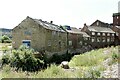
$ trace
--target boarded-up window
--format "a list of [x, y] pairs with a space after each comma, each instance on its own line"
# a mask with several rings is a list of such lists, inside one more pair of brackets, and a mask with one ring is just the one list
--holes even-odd
[[52, 32], [53, 37], [56, 33], [56, 31], [52, 31]]
[[69, 45], [71, 46], [72, 45], [72, 41], [69, 41]]
[[48, 46], [51, 46], [51, 40], [48, 40]]
[[24, 31], [24, 34], [27, 35], [31, 35], [31, 31]]

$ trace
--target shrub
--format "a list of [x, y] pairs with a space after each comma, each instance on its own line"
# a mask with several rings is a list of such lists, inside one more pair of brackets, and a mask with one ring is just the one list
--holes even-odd
[[7, 46], [5, 45], [6, 46], [2, 46], [2, 49], [3, 53], [7, 53], [5, 52], [9, 50]]
[[11, 63], [10, 62], [10, 55], [8, 54], [4, 54], [2, 57], [2, 65], [7, 64]]
[[4, 43], [11, 43], [12, 42], [10, 38], [6, 35], [4, 35], [3, 37], [2, 35], [1, 42]]
[[84, 72], [84, 78], [100, 78], [101, 74], [99, 70], [94, 67], [89, 67], [89, 69]]
[[28, 71], [32, 72], [33, 71], [37, 71], [42, 68], [43, 68], [44, 62], [44, 61], [37, 58], [34, 58], [36, 57], [32, 54], [34, 53], [33, 49], [31, 49], [27, 48], [23, 46], [21, 47], [17, 50], [15, 50], [12, 52], [11, 63], [10, 62], [11, 67], [15, 67], [17, 71], [20, 69], [22, 69], [24, 71]]
[[13, 41], [11, 40], [4, 40], [4, 43], [11, 43]]
[[70, 61], [70, 60], [73, 55], [68, 53], [60, 55], [58, 55], [57, 53], [55, 54], [49, 59], [49, 63], [54, 63], [59, 64], [63, 61]]
[[113, 52], [112, 55], [112, 62], [109, 64], [112, 64], [116, 62], [118, 62], [119, 57], [118, 54]]
[[113, 52], [112, 57], [114, 60], [117, 59], [118, 59], [118, 54], [114, 53]]

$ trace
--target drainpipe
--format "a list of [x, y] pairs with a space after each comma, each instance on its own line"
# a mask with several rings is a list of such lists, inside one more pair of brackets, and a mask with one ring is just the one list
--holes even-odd
[[68, 52], [68, 47], [69, 49], [68, 44], [69, 46], [68, 39], [68, 32], [66, 30], [67, 34], [67, 54]]

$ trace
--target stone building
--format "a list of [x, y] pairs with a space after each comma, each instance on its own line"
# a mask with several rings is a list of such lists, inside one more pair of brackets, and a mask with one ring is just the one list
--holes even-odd
[[67, 34], [68, 48], [68, 52], [70, 53], [74, 53], [72, 54], [83, 52], [83, 48], [82, 50], [83, 46], [87, 46], [89, 41], [90, 36], [85, 33], [86, 32], [81, 32], [81, 30], [74, 27], [66, 26], [64, 26], [65, 31], [66, 29]]
[[22, 21], [19, 25], [14, 28], [13, 27], [12, 36], [13, 36], [12, 41], [13, 48], [18, 48], [21, 44], [25, 45], [29, 47], [31, 47], [37, 51], [41, 52], [42, 53], [46, 53], [46, 55], [50, 56], [54, 54], [55, 53], [61, 54], [66, 53], [67, 49], [67, 33], [57, 25], [53, 24], [51, 20], [51, 22], [43, 21], [40, 19], [35, 19], [31, 18], [28, 16], [27, 18]]
[[96, 48], [100, 47], [104, 47], [108, 45], [113, 45], [115, 41], [115, 32], [111, 29], [110, 25], [99, 20], [97, 20], [89, 26], [85, 24], [84, 23], [84, 27], [80, 30], [84, 32], [86, 32], [89, 36], [90, 34], [90, 43], [92, 46], [92, 47]]

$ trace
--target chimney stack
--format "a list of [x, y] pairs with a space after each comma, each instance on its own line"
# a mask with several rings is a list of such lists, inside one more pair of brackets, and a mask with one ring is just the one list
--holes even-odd
[[87, 26], [85, 22], [84, 25], [85, 26]]
[[50, 21], [51, 25], [53, 22], [54, 21]]

